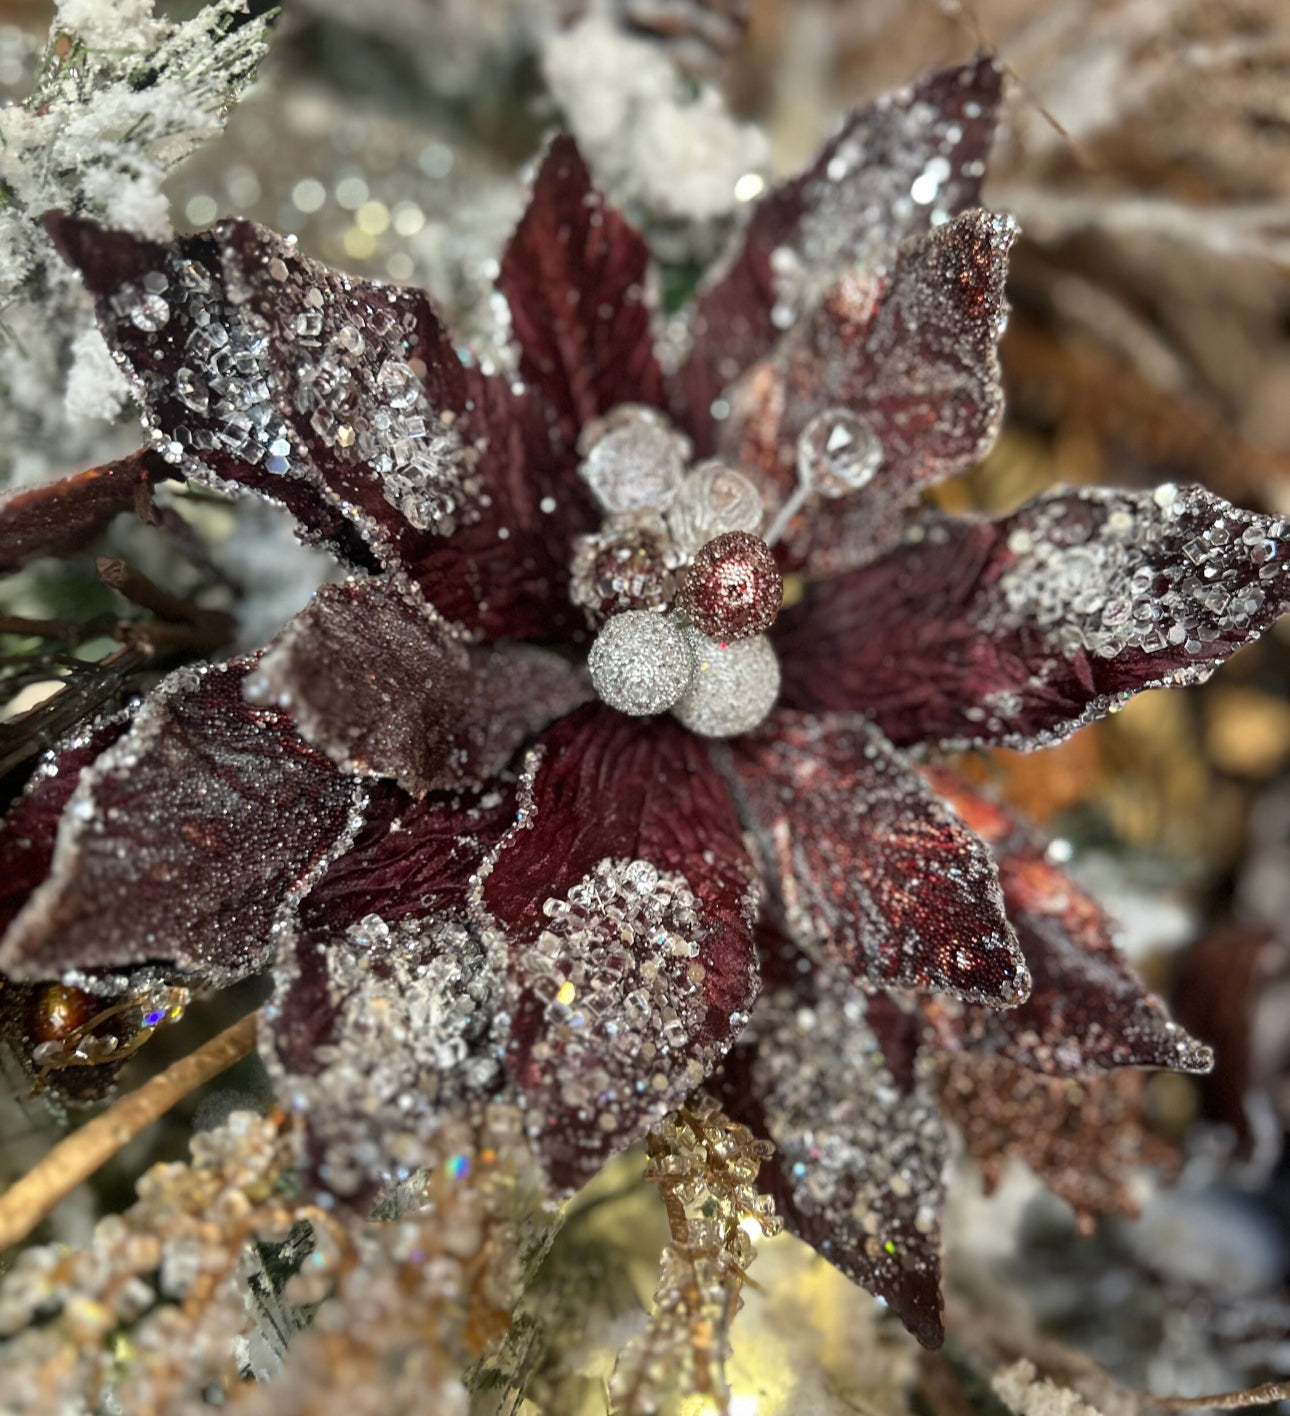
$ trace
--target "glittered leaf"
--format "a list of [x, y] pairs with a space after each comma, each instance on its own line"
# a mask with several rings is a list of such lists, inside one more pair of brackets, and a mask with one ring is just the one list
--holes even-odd
[[711, 406], [722, 390], [767, 353], [800, 311], [850, 267], [872, 272], [887, 265], [899, 242], [977, 203], [1002, 91], [1002, 69], [990, 56], [980, 55], [965, 65], [937, 72], [855, 110], [805, 173], [773, 189], [754, 209], [732, 263], [699, 299], [694, 320], [695, 346], [678, 380], [679, 396], [687, 407], [689, 428], [701, 452], [711, 451], [715, 440]]
[[470, 676], [468, 655], [441, 617], [405, 588], [384, 579], [324, 585], [276, 639], [244, 682], [248, 702], [281, 709], [291, 717], [302, 736], [347, 772], [392, 778], [413, 795], [423, 795], [434, 784], [466, 705]]
[[841, 963], [856, 980], [927, 991], [947, 991], [964, 998], [1015, 1005], [1029, 990], [1025, 967], [1005, 915], [997, 872], [985, 846], [944, 805], [874, 727], [855, 715], [810, 716], [779, 711], [757, 731], [733, 745], [731, 760], [746, 819], [758, 838], [791, 937], [813, 958]]
[[730, 795], [699, 740], [668, 719], [632, 719], [598, 706], [577, 710], [538, 740], [521, 786], [518, 824], [480, 869], [480, 918], [503, 929], [510, 940], [512, 980], [518, 994], [508, 1061], [529, 1101], [531, 1134], [557, 1185], [573, 1187], [594, 1172], [608, 1156], [630, 1144], [699, 1083], [738, 1034], [757, 990], [751, 928], [758, 888]]
[[247, 706], [241, 694], [245, 660], [213, 669], [183, 668], [167, 678], [140, 707], [129, 730], [85, 771], [63, 814], [49, 874], [15, 919], [0, 946], [0, 970], [22, 980], [60, 975], [67, 970], [121, 967], [156, 959], [220, 982], [256, 969], [273, 947], [271, 931], [357, 824], [355, 785], [301, 739], [285, 714]]
[[1037, 829], [977, 792], [952, 773], [939, 769], [923, 769], [931, 785], [988, 844], [995, 856], [1009, 920], [1014, 926], [1033, 979], [1030, 998], [1015, 1010], [999, 1011], [970, 1007], [960, 1011], [933, 1001], [930, 1005], [943, 1038], [974, 1050], [996, 1052], [1036, 1071], [1066, 1076], [1131, 1065], [1202, 1073], [1213, 1065], [1213, 1055], [1170, 1020], [1161, 1002], [1145, 988], [1113, 943], [1112, 925], [1099, 904], [1047, 857], [1047, 843]]
[[0, 573], [9, 574], [36, 557], [69, 555], [81, 549], [106, 527], [118, 513], [149, 505], [151, 484], [158, 474], [159, 460], [142, 451], [51, 483], [18, 489], [0, 498]]
[[882, 998], [869, 998], [844, 978], [834, 975], [811, 997], [811, 989], [769, 988], [757, 1005], [748, 1037], [735, 1045], [715, 1086], [729, 1114], [773, 1141], [777, 1150], [763, 1168], [761, 1183], [773, 1196], [787, 1227], [853, 1280], [884, 1298], [925, 1347], [938, 1347], [942, 1340], [940, 1277], [940, 1219], [948, 1141], [927, 1078], [907, 1066], [916, 1045], [913, 1020]]
[[899, 745], [931, 740], [957, 744], [992, 743], [1021, 747], [1050, 743], [1119, 706], [1139, 689], [1202, 682], [1239, 646], [1267, 630], [1290, 600], [1290, 537], [1282, 520], [1241, 510], [1203, 489], [1162, 487], [1154, 493], [1090, 488], [1049, 492], [997, 522], [933, 519], [881, 560], [816, 587], [776, 625], [786, 703], [795, 708], [864, 712]]
[[229, 491], [244, 487], [286, 505], [309, 537], [324, 540], [354, 565], [406, 569], [443, 614], [487, 635], [556, 635], [570, 616], [562, 589], [568, 573], [558, 528], [583, 529], [591, 506], [566, 457], [555, 453], [537, 400], [461, 361], [423, 293], [357, 280], [302, 256], [295, 244], [242, 220], [225, 223], [162, 247], [68, 217], [54, 217], [50, 231], [95, 296], [104, 336], [130, 368], [161, 455], [184, 475]]
[[660, 404], [663, 380], [653, 352], [650, 311], [642, 293], [650, 252], [639, 235], [596, 190], [575, 141], [561, 134], [549, 146], [536, 176], [530, 203], [503, 257], [497, 287], [509, 303], [514, 334], [521, 350], [521, 371], [557, 411], [565, 436], [571, 441], [583, 424], [625, 402]]
[[[902, 245], [887, 276], [861, 271], [845, 275], [770, 359], [754, 368], [732, 398], [733, 413], [721, 436], [722, 453], [733, 463], [759, 474], [768, 497], [784, 499], [798, 476], [800, 436], [814, 418], [821, 446], [817, 455], [825, 471], [838, 457], [854, 465], [842, 478], [858, 487], [836, 498], [814, 494], [786, 530], [782, 555], [788, 565], [807, 567], [813, 574], [834, 575], [866, 560], [892, 538], [902, 515], [925, 485], [966, 471], [995, 441], [1004, 403], [996, 344], [1004, 326], [1006, 259], [1017, 230], [1011, 219], [973, 210]], [[834, 415], [844, 414], [847, 439], [837, 453]]]
[[15, 801], [0, 824], [0, 935], [7, 929], [33, 891], [48, 875], [61, 816], [84, 771], [128, 729], [125, 715], [88, 730], [48, 754], [38, 766], [21, 797]]
[[489, 946], [458, 916], [436, 914], [388, 923], [373, 913], [342, 931], [295, 932], [285, 939], [275, 974], [276, 989], [261, 1032], [261, 1053], [277, 1086], [307, 1122], [311, 1167], [317, 1181], [333, 1194], [352, 1200], [370, 1199], [377, 1186], [406, 1178], [412, 1170], [448, 1159], [439, 1149], [446, 1122], [480, 1117], [486, 1103], [506, 1085], [501, 1054], [507, 1035], [504, 954]]
[[1072, 1205], [1081, 1230], [1091, 1232], [1099, 1215], [1113, 1214], [1134, 1217], [1139, 1212], [1132, 1185], [1132, 1171], [1145, 1166], [1175, 1166], [1177, 1158], [1173, 1149], [1145, 1128], [1143, 1121], [1144, 1075], [1130, 1070], [1079, 1080], [1044, 1077], [1003, 1058], [964, 1054], [945, 1059], [940, 1090], [942, 1112], [961, 1129], [969, 1153], [980, 1165], [988, 1194], [997, 1186], [1010, 1159], [1021, 1158], [1048, 1188]]

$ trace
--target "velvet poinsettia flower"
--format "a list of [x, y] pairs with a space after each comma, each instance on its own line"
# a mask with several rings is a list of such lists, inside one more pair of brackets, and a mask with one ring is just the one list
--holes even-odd
[[149, 968], [219, 983], [271, 970], [261, 1050], [285, 1102], [304, 1117], [317, 1185], [348, 1201], [433, 1159], [443, 1118], [506, 1113], [565, 1194], [705, 1084], [776, 1150], [763, 1175], [791, 1229], [892, 1305], [925, 1343], [940, 1341], [938, 1238], [948, 1110], [983, 1157], [1024, 1145], [1085, 1211], [1116, 1205], [1120, 1165], [1135, 1158], [1130, 1095], [1070, 1091], [1065, 1079], [1122, 1067], [1206, 1068], [1208, 1052], [1177, 1029], [1116, 953], [1105, 916], [1053, 863], [1037, 833], [938, 768], [914, 766], [905, 748], [1052, 743], [1146, 687], [1198, 681], [1275, 619], [1290, 594], [1285, 527], [1196, 489], [1052, 491], [998, 521], [919, 511], [922, 489], [972, 466], [997, 435], [1005, 263], [1015, 227], [976, 205], [1000, 96], [1000, 70], [985, 56], [854, 111], [808, 172], [766, 194], [682, 321], [657, 340], [645, 243], [597, 192], [571, 139], [551, 142], [498, 275], [517, 365], [491, 369], [458, 348], [422, 292], [361, 281], [308, 260], [291, 240], [234, 220], [163, 247], [65, 216], [49, 227], [96, 299], [102, 329], [145, 409], [156, 455], [196, 484], [268, 497], [349, 566], [258, 656], [172, 673], [128, 715], [91, 726], [42, 766], [0, 836], [6, 896], [0, 969], [19, 981], [55, 978], [111, 992]]

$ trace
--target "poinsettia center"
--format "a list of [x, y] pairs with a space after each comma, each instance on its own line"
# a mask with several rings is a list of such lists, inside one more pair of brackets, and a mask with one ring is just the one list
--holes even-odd
[[610, 706], [637, 717], [671, 711], [686, 727], [704, 736], [727, 737], [751, 731], [769, 714], [779, 691], [779, 665], [766, 633], [780, 609], [784, 584], [768, 542], [760, 535], [766, 508], [749, 479], [716, 460], [689, 467], [691, 444], [658, 411], [643, 406], [624, 405], [584, 429], [580, 442], [581, 472], [605, 514], [600, 528], [575, 542], [570, 594], [597, 633], [587, 661], [597, 693]]

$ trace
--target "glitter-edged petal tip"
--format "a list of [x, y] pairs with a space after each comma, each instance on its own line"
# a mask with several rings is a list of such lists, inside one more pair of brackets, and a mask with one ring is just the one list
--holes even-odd
[[637, 720], [591, 705], [563, 720], [537, 741], [522, 785], [517, 826], [483, 865], [477, 907], [482, 919], [495, 922], [511, 940], [512, 979], [519, 992], [508, 1059], [529, 1104], [533, 1139], [558, 1185], [576, 1186], [695, 1088], [739, 1033], [756, 994], [757, 978], [751, 932], [759, 888], [728, 790], [698, 740], [668, 719]]
[[637, 232], [597, 191], [574, 139], [563, 133], [551, 141], [538, 169], [529, 204], [502, 258], [497, 287], [508, 302], [514, 335], [521, 349], [521, 372], [554, 407], [565, 436], [571, 441], [583, 425], [623, 403], [662, 404], [662, 376], [653, 351], [650, 310], [643, 293], [650, 252]]
[[303, 737], [346, 771], [362, 775], [393, 778], [410, 793], [421, 796], [434, 785], [466, 707], [470, 675], [468, 653], [435, 612], [392, 582], [376, 579], [324, 585], [270, 646], [243, 683], [248, 702], [281, 709], [291, 717]]
[[555, 452], [539, 400], [460, 360], [424, 293], [356, 279], [303, 257], [294, 243], [245, 221], [230, 221], [162, 247], [61, 214], [48, 220], [55, 241], [95, 295], [103, 335], [131, 372], [159, 452], [181, 474], [226, 490], [248, 489], [286, 506], [308, 537], [326, 542], [350, 564], [407, 570], [446, 617], [488, 637], [560, 635], [577, 623], [567, 604], [566, 538], [590, 524], [590, 500], [573, 472], [571, 458]]
[[804, 710], [861, 712], [871, 716], [899, 746], [926, 741], [1030, 747], [1054, 742], [1118, 707], [1140, 689], [1202, 682], [1237, 648], [1267, 630], [1290, 602], [1290, 535], [1283, 520], [1238, 509], [1204, 489], [1165, 486], [1152, 493], [1089, 488], [1049, 492], [997, 522], [933, 519], [879, 561], [810, 590], [803, 602], [781, 616], [773, 634], [783, 667], [786, 705]]
[[758, 839], [791, 937], [808, 956], [841, 964], [859, 981], [925, 991], [944, 991], [969, 999], [1013, 1007], [1028, 995], [1029, 978], [1005, 911], [996, 868], [986, 847], [935, 795], [871, 723], [849, 715], [812, 716], [779, 711], [761, 730], [733, 745], [730, 760], [747, 822]]
[[1015, 928], [1033, 980], [1030, 998], [1018, 1008], [1003, 1012], [974, 1007], [959, 1010], [933, 1002], [928, 1005], [939, 1037], [953, 1046], [1002, 1055], [1035, 1071], [1068, 1077], [1115, 1067], [1163, 1068], [1183, 1072], [1206, 1072], [1213, 1066], [1213, 1053], [1170, 1020], [1161, 1001], [1145, 989], [1113, 943], [1111, 923], [1097, 902], [1046, 857], [1047, 842], [1035, 829], [946, 770], [925, 769], [931, 785], [989, 845], [996, 858], [1008, 916]]
[[754, 209], [736, 254], [719, 279], [701, 295], [694, 315], [694, 347], [678, 378], [676, 394], [700, 453], [708, 453], [716, 443], [712, 404], [727, 386], [769, 351], [800, 308], [852, 265], [873, 270], [886, 265], [900, 241], [977, 204], [1002, 92], [1002, 70], [991, 56], [981, 55], [965, 65], [939, 71], [854, 111], [805, 173], [771, 190]]
[[767, 498], [783, 501], [792, 491], [801, 466], [799, 440], [812, 421], [838, 415], [855, 422], [872, 444], [873, 458], [854, 490], [840, 496], [812, 495], [786, 529], [780, 553], [783, 564], [833, 576], [869, 559], [897, 535], [902, 516], [926, 485], [966, 471], [993, 444], [1003, 414], [1003, 394], [997, 346], [1006, 315], [1004, 288], [1008, 254], [1018, 229], [1010, 219], [974, 209], [902, 245], [887, 275], [857, 269], [839, 280], [773, 357], [755, 367], [731, 398], [732, 414], [721, 435], [722, 454], [759, 476]]
[[272, 929], [357, 825], [356, 785], [301, 739], [284, 713], [247, 706], [241, 692], [245, 660], [210, 669], [184, 668], [168, 677], [139, 708], [128, 731], [85, 769], [61, 816], [48, 876], [25, 903], [0, 945], [0, 970], [18, 979], [57, 977], [68, 970], [112, 968], [159, 960], [220, 983], [261, 968], [272, 949]]
[[711, 1086], [731, 1115], [776, 1144], [760, 1175], [787, 1227], [851, 1279], [883, 1298], [924, 1346], [937, 1348], [943, 1340], [940, 1276], [940, 1223], [948, 1142], [924, 1068], [910, 1065], [917, 1042], [917, 1023], [880, 995], [871, 997], [836, 976], [816, 996], [809, 985], [768, 990], [755, 1009], [748, 1042], [738, 1043]]

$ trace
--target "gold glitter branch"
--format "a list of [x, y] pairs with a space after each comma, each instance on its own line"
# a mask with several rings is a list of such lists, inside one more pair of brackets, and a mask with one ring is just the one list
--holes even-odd
[[22, 1241], [59, 1202], [127, 1144], [191, 1092], [244, 1057], [255, 1047], [258, 1012], [248, 1015], [141, 1086], [52, 1148], [29, 1173], [16, 1182], [0, 1198], [0, 1251]]

